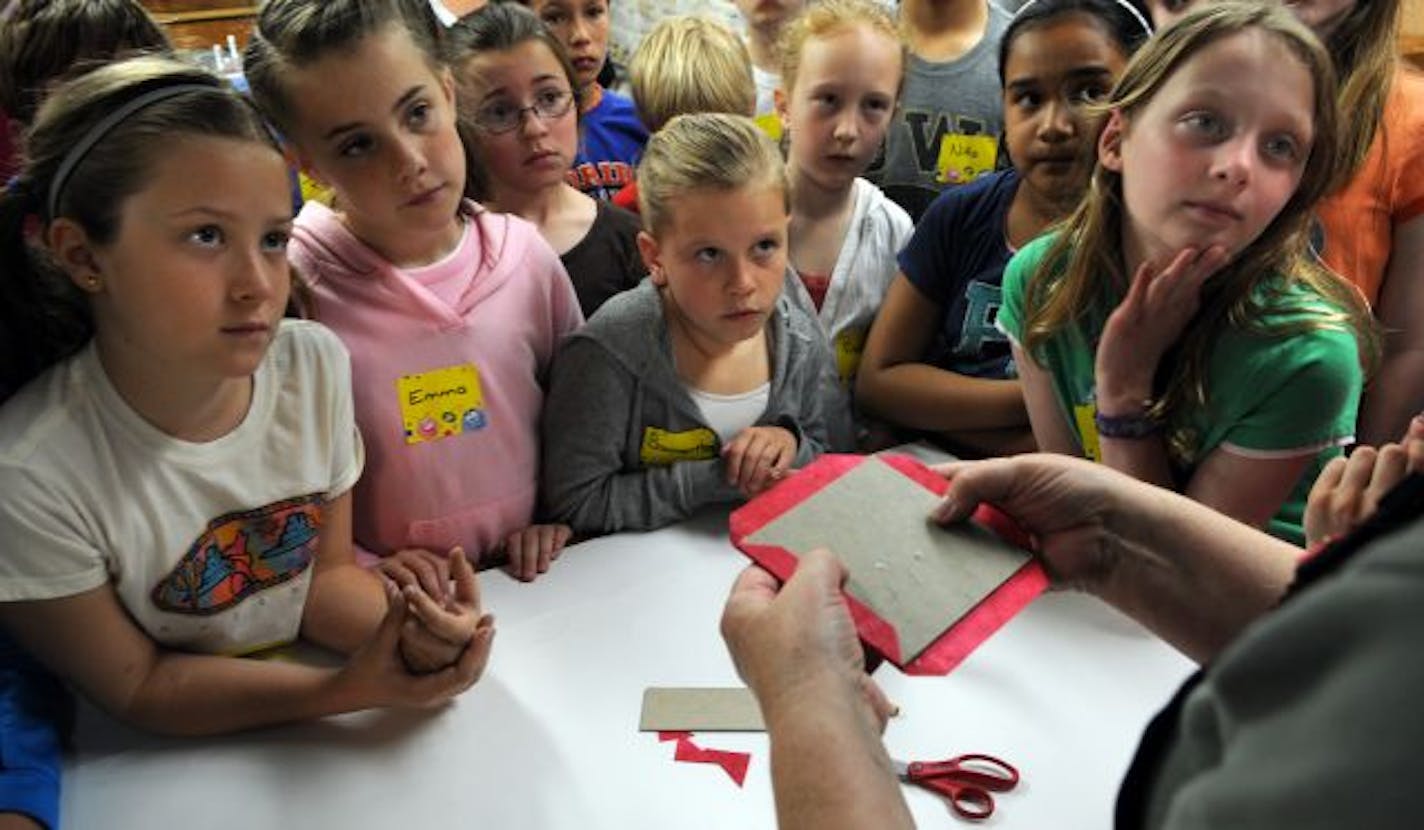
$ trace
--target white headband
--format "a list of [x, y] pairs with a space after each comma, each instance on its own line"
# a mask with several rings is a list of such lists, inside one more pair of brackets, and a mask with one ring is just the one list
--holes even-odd
[[[1153, 34], [1153, 28], [1144, 16], [1130, 3], [1125, 0], [1114, 0], [1115, 3], [1126, 10], [1139, 24], [1142, 28], [1145, 34], [1150, 38]], [[1016, 17], [1022, 14], [1028, 8], [1034, 4], [1038, 0], [1030, 0], [1018, 9], [1014, 16]]]

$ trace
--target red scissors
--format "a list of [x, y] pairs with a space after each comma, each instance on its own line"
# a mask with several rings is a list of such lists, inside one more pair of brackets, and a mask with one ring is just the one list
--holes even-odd
[[1006, 792], [1016, 787], [1020, 779], [1017, 768], [1000, 759], [986, 754], [965, 754], [943, 761], [904, 762], [891, 761], [900, 780], [934, 791], [946, 798], [953, 809], [960, 817], [971, 820], [981, 820], [990, 817], [995, 810], [994, 792]]

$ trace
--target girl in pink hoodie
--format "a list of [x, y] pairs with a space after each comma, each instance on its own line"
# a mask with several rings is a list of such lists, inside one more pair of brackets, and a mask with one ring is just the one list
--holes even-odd
[[577, 298], [556, 255], [533, 226], [515, 217], [490, 213], [461, 198], [467, 170], [455, 119], [454, 82], [441, 60], [438, 26], [426, 3], [413, 0], [272, 0], [264, 4], [244, 62], [256, 100], [292, 141], [304, 170], [334, 190], [336, 208], [309, 202], [296, 219], [289, 255], [312, 289], [315, 316], [335, 330], [352, 354], [356, 418], [366, 446], [366, 472], [355, 491], [354, 537], [364, 548], [385, 558], [378, 567], [401, 584], [418, 583], [434, 596], [444, 596], [449, 552], [459, 547], [485, 563], [507, 554], [513, 574], [526, 581], [545, 571], [571, 534], [566, 526], [534, 524], [543, 376], [559, 339], [582, 323]]

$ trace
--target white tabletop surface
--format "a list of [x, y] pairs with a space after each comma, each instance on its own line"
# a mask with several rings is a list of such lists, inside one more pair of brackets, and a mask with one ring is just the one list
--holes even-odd
[[[746, 784], [740, 788], [717, 766], [673, 762], [674, 745], [637, 731], [642, 694], [647, 686], [730, 686], [738, 682], [717, 630], [728, 587], [748, 561], [726, 541], [726, 513], [714, 513], [655, 533], [610, 536], [572, 547], [536, 584], [521, 584], [499, 571], [481, 574], [485, 604], [498, 618], [493, 657], [482, 680], [451, 705], [432, 712], [371, 712], [219, 739], [173, 740], [140, 735], [86, 709], [81, 716], [78, 754], [66, 768], [62, 810], [65, 830], [244, 828], [496, 828], [593, 830], [651, 828], [767, 828], [775, 826], [766, 738], [760, 734], [695, 734], [698, 746], [752, 753]], [[1128, 620], [1088, 597], [1054, 593], [1038, 599], [946, 677], [908, 677], [885, 665], [875, 676], [902, 711], [884, 735], [891, 754], [906, 759], [935, 759], [975, 751], [996, 754], [1018, 765], [1024, 783], [999, 799], [997, 814], [979, 826], [1001, 828], [1110, 828], [1114, 794], [1142, 729], [1190, 669], [1190, 663]], [[964, 826], [935, 795], [908, 787], [907, 798], [921, 828]]]

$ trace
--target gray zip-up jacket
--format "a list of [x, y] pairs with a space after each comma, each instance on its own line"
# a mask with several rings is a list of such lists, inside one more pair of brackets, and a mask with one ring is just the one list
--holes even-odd
[[[611, 298], [585, 326], [568, 337], [554, 359], [542, 422], [541, 490], [544, 515], [586, 533], [653, 529], [685, 518], [703, 505], [740, 499], [740, 492], [726, 482], [720, 444], [676, 373], [659, 291], [647, 278], [638, 287]], [[798, 437], [794, 466], [801, 467], [823, 452], [827, 444], [826, 395], [835, 393], [835, 363], [822, 328], [783, 292], [769, 323], [773, 367], [767, 407], [757, 424], [785, 427]]]

